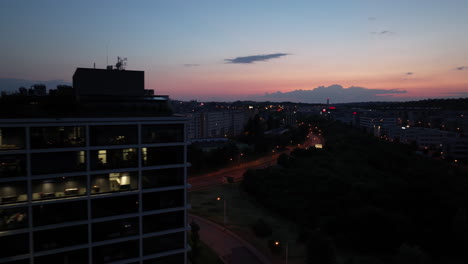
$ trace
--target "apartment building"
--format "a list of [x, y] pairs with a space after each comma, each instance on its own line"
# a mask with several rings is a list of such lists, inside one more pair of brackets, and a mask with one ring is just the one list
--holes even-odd
[[[11, 118], [2, 114], [0, 121], [0, 263], [20, 264], [25, 263], [80, 263], [138, 263], [142, 264], [161, 263], [187, 263], [187, 156], [186, 117], [163, 114], [149, 111], [150, 107], [135, 96], [131, 101], [119, 96], [103, 105], [92, 95], [88, 94], [79, 98], [92, 100], [91, 106], [81, 102], [78, 110], [75, 105], [65, 116], [55, 117], [53, 113], [41, 111], [27, 111], [29, 116]], [[127, 71], [116, 71], [111, 74], [102, 70], [81, 70], [81, 74], [101, 72], [112, 76], [121, 74], [125, 75]], [[156, 102], [151, 109], [161, 109], [162, 102]], [[115, 106], [110, 112], [105, 106]], [[101, 86], [107, 83], [101, 80]]]

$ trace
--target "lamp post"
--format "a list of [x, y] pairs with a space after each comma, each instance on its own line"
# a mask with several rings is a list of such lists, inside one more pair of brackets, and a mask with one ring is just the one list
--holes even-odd
[[226, 229], [226, 199], [220, 198], [222, 197], [217, 197], [217, 199], [216, 197], [217, 201], [223, 200], [223, 221], [224, 229]]

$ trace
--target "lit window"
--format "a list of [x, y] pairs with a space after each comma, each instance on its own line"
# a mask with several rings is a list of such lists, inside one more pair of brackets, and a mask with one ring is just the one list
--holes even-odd
[[79, 151], [78, 156], [78, 163], [80, 164], [84, 164], [85, 162], [85, 151]]
[[98, 160], [99, 160], [101, 164], [107, 164], [107, 151], [105, 150], [99, 150], [98, 153]]

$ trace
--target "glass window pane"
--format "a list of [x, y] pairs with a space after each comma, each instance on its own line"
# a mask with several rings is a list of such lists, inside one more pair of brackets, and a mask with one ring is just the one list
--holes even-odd
[[33, 226], [39, 226], [73, 221], [87, 220], [87, 201], [72, 201], [74, 202], [59, 203], [45, 204], [33, 206]]
[[142, 139], [143, 143], [155, 143], [176, 142], [183, 142], [184, 138], [184, 129], [183, 124], [157, 124], [153, 125], [142, 125]]
[[137, 131], [137, 125], [109, 125], [107, 126], [90, 126], [90, 143], [92, 146], [115, 145], [138, 144]]
[[101, 198], [92, 200], [92, 217], [94, 218], [125, 214], [134, 213], [138, 212], [138, 195], [125, 195], [127, 196], [122, 196], [105, 198]]
[[81, 147], [85, 146], [85, 126], [54, 126], [52, 127], [33, 127], [30, 129], [31, 139], [31, 148], [35, 149], [46, 148], [76, 147]]
[[93, 233], [92, 236], [94, 241], [100, 241], [130, 236], [139, 234], [139, 223], [138, 218], [125, 218], [127, 219], [122, 219], [110, 221], [95, 223], [92, 226]]
[[86, 185], [86, 176], [76, 176], [74, 177], [63, 177], [47, 179], [35, 180], [32, 183], [32, 190], [33, 188], [32, 198], [33, 200], [54, 199], [67, 198], [77, 196], [82, 196], [87, 194]]
[[184, 190], [171, 190], [169, 191], [164, 191], [160, 192], [148, 193], [143, 194], [143, 210], [145, 211], [163, 209], [168, 208], [179, 207], [183, 206], [184, 196]]
[[176, 254], [174, 255], [163, 257], [147, 260], [146, 260], [142, 263], [147, 264], [177, 264], [184, 263], [184, 254]]
[[85, 171], [85, 151], [70, 151], [68, 152], [38, 153], [32, 154], [31, 160], [32, 172], [33, 175], [42, 174], [59, 173]]
[[37, 251], [48, 250], [70, 246], [84, 244], [88, 243], [88, 230], [87, 225], [80, 225], [78, 226], [66, 227], [34, 232], [34, 250]]
[[26, 176], [26, 155], [0, 155], [0, 178], [17, 177]]
[[151, 170], [142, 172], [142, 184], [144, 189], [153, 188], [172, 186], [183, 185], [184, 183], [184, 168], [172, 168], [174, 169], [169, 169]]
[[27, 194], [27, 189], [26, 182], [8, 182], [4, 183], [0, 183], [0, 204], [9, 204], [14, 203], [27, 202], [28, 199]]
[[21, 207], [17, 208], [8, 208], [0, 209], [0, 231], [4, 231], [25, 228], [27, 228], [29, 219], [27, 216], [27, 207]]
[[0, 127], [0, 151], [5, 150], [13, 150], [24, 149], [25, 147], [25, 128], [16, 128], [4, 127]]
[[0, 236], [0, 243], [1, 247], [0, 254], [0, 258], [13, 256], [25, 254], [29, 253], [29, 234], [25, 233], [27, 234], [23, 234], [4, 236]]
[[106, 193], [111, 192], [119, 192], [133, 190], [138, 190], [138, 172], [121, 172], [119, 173], [115, 173], [101, 174], [92, 176], [91, 183], [92, 194]]
[[180, 232], [178, 233], [170, 234], [152, 237], [143, 239], [143, 254], [148, 255], [162, 252], [167, 251], [179, 249], [184, 249], [184, 238], [185, 232]]
[[183, 146], [175, 146], [173, 147], [162, 147], [142, 148], [142, 162], [144, 166], [156, 166], [160, 165], [181, 164], [184, 162], [184, 150]]
[[138, 166], [138, 154], [136, 148], [128, 148], [124, 149], [119, 149], [97, 150], [91, 151], [90, 156], [91, 154], [91, 169], [96, 170], [102, 170], [122, 168], [134, 168]]
[[178, 212], [173, 212], [143, 216], [143, 232], [146, 233], [157, 232], [165, 230], [180, 228], [184, 227], [184, 211], [176, 211]]
[[34, 263], [37, 264], [49, 264], [54, 263], [79, 264], [88, 263], [88, 250], [86, 249], [82, 249], [80, 250], [70, 251], [61, 253], [43, 256], [37, 257], [34, 259]]
[[107, 263], [111, 262], [130, 258], [134, 258], [139, 256], [139, 240], [133, 240], [129, 241], [96, 247], [93, 248], [93, 263], [98, 264]]

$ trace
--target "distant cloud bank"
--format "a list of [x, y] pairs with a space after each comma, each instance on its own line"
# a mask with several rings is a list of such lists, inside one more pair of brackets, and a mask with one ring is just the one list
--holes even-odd
[[184, 67], [196, 67], [200, 66], [200, 64], [183, 64]]
[[459, 66], [461, 67], [457, 67], [456, 70], [461, 70], [459, 71], [464, 70], [468, 70], [468, 66]]
[[284, 56], [291, 55], [287, 53], [273, 53], [275, 54], [256, 55], [241, 57], [237, 57], [233, 59], [226, 59], [224, 60], [228, 63], [237, 64], [250, 64], [254, 62], [261, 61], [265, 61], [270, 60], [275, 58], [279, 58]]
[[340, 85], [335, 84], [327, 87], [322, 86], [309, 90], [296, 90], [289, 92], [284, 92], [266, 93], [265, 95], [252, 98], [253, 100], [262, 101], [286, 101], [308, 103], [313, 103], [326, 102], [326, 98], [330, 98], [332, 102], [337, 103], [355, 102], [378, 101], [383, 101], [396, 100], [393, 96], [395, 94], [400, 94], [407, 93], [407, 90], [389, 89], [370, 89], [362, 87], [353, 87], [345, 88]]

